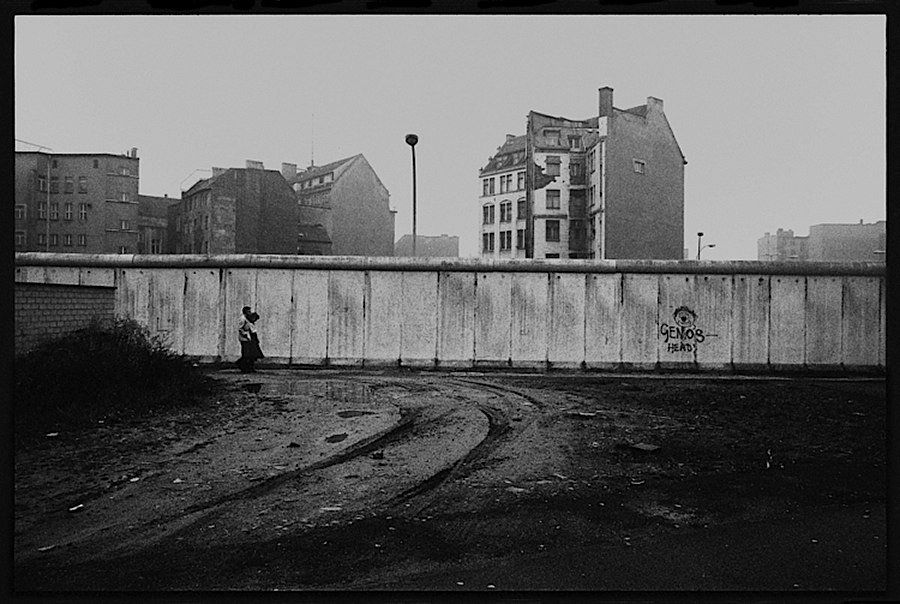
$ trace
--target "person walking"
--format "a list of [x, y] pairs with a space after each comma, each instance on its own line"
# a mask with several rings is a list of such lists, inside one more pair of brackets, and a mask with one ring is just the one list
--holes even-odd
[[255, 363], [258, 358], [263, 358], [263, 354], [260, 347], [255, 325], [260, 316], [252, 310], [250, 306], [243, 306], [242, 312], [238, 325], [238, 336], [241, 347], [241, 356], [236, 364], [242, 373], [248, 373], [255, 372]]

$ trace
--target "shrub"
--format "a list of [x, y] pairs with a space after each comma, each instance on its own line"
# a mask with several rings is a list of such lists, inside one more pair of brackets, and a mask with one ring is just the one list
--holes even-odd
[[118, 318], [112, 321], [94, 322], [88, 327], [46, 342], [28, 353], [14, 359], [14, 410], [17, 429], [41, 428], [57, 424], [75, 425], [92, 422], [102, 417], [137, 414], [165, 407], [191, 404], [210, 391], [212, 380], [183, 357], [169, 349], [164, 339], [151, 334], [147, 328], [129, 318]]

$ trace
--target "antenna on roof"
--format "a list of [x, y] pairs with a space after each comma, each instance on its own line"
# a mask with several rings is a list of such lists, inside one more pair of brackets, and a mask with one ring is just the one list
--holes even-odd
[[311, 117], [311, 154], [310, 167], [314, 166], [314, 112]]

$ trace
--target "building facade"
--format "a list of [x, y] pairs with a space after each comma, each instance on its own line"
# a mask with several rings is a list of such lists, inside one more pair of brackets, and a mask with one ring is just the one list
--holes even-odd
[[323, 226], [331, 240], [331, 253], [335, 255], [370, 256], [392, 256], [394, 252], [395, 211], [390, 208], [390, 194], [362, 153], [321, 166], [312, 165], [300, 172], [295, 172], [295, 164], [283, 164], [282, 173], [296, 193], [303, 222], [307, 224], [319, 224]]
[[757, 241], [759, 260], [778, 261], [797, 260], [819, 262], [867, 262], [884, 263], [886, 254], [886, 220], [867, 224], [860, 220], [858, 224], [819, 224], [810, 226], [809, 235], [800, 237], [794, 236], [793, 231], [778, 229], [775, 235], [767, 233]]
[[481, 257], [492, 258], [682, 259], [684, 246], [684, 171], [685, 159], [664, 114], [662, 100], [648, 96], [646, 104], [624, 110], [613, 107], [613, 90], [607, 86], [599, 90], [598, 116], [584, 120], [573, 120], [530, 111], [524, 136], [507, 135], [506, 141], [481, 170]]
[[166, 195], [162, 197], [143, 195], [138, 195], [138, 235], [137, 254], [159, 254], [166, 253], [168, 246], [168, 206], [179, 201], [171, 198]]
[[297, 252], [298, 230], [298, 217], [296, 197], [280, 172], [266, 169], [259, 163], [248, 161], [246, 168], [212, 168], [212, 178], [200, 180], [182, 194], [181, 199], [168, 206], [168, 252], [182, 254], [293, 254]]
[[44, 251], [60, 253], [137, 253], [139, 240], [138, 219], [139, 161], [136, 148], [132, 148], [127, 154], [103, 154], [15, 152], [15, 210], [14, 243], [16, 251]]
[[[459, 257], [459, 237], [442, 234], [439, 236], [426, 236], [417, 234], [415, 256], [418, 257], [435, 257], [454, 258]], [[395, 243], [394, 256], [408, 257], [413, 256], [412, 241], [412, 234], [405, 234]]]

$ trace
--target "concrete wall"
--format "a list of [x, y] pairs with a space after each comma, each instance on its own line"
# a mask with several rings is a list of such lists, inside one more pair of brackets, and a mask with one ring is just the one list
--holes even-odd
[[112, 256], [17, 254], [15, 279], [20, 283], [113, 284], [116, 289], [116, 312], [135, 318], [166, 337], [174, 350], [206, 361], [235, 360], [239, 354], [236, 330], [241, 307], [249, 304], [263, 316], [258, 324], [262, 347], [270, 362], [289, 364], [386, 365], [457, 367], [503, 367], [768, 369], [773, 368], [869, 369], [884, 368], [885, 326], [884, 266], [872, 264], [834, 264], [686, 261], [502, 261], [290, 256]]

